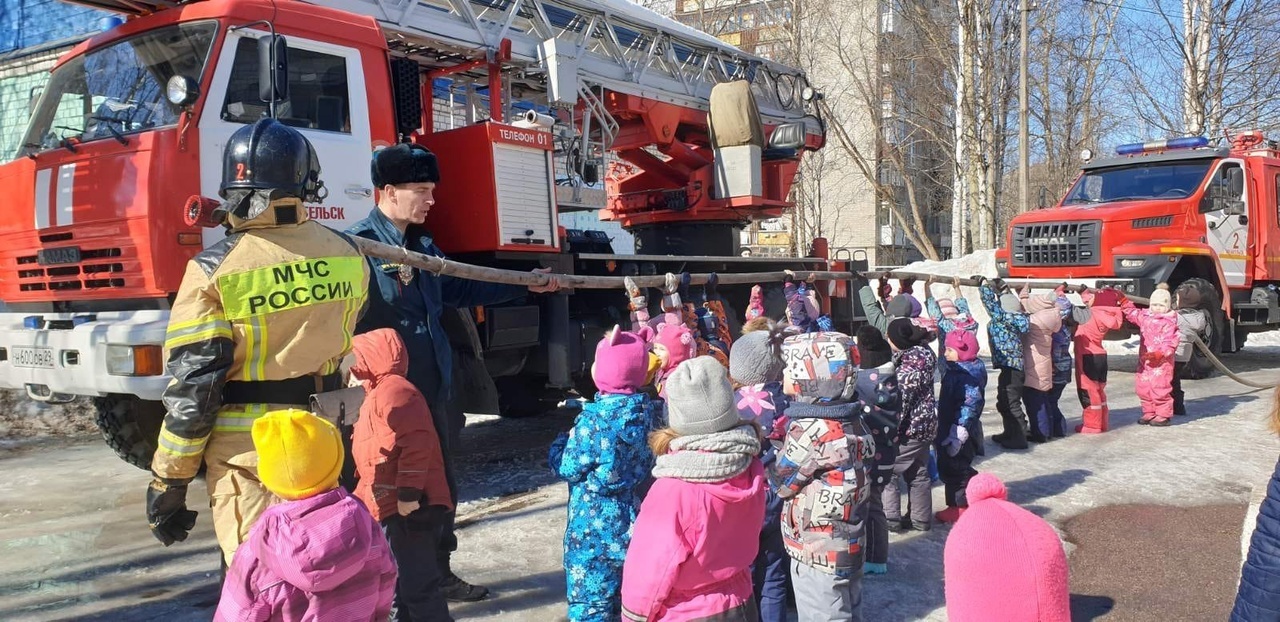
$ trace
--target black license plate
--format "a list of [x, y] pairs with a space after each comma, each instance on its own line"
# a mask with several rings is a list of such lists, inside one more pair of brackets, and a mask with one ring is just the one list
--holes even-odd
[[42, 249], [38, 251], [37, 258], [38, 265], [52, 265], [78, 263], [81, 261], [81, 250], [77, 247], [62, 247], [58, 248]]

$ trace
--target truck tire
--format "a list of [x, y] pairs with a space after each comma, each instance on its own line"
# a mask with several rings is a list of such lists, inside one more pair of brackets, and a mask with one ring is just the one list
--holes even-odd
[[[1222, 355], [1228, 328], [1228, 324], [1225, 314], [1221, 308], [1221, 302], [1218, 292], [1207, 280], [1199, 278], [1190, 278], [1178, 285], [1178, 289], [1193, 287], [1199, 290], [1201, 297], [1198, 308], [1206, 313], [1207, 317], [1205, 342], [1216, 357]], [[1215, 368], [1210, 360], [1198, 348], [1193, 346], [1192, 359], [1184, 366], [1182, 379], [1203, 379], [1211, 375]]]
[[143, 400], [135, 396], [113, 394], [105, 397], [94, 397], [93, 402], [96, 412], [95, 421], [106, 443], [121, 459], [143, 470], [150, 470], [152, 459], [157, 447], [159, 434], [166, 412], [162, 402]]
[[545, 378], [538, 376], [522, 375], [494, 378], [498, 391], [499, 417], [516, 419], [535, 417], [549, 412], [555, 409], [557, 404], [546, 398], [549, 393], [545, 386]]

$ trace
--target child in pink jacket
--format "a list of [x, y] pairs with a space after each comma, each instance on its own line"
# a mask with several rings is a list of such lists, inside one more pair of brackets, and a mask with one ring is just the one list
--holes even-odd
[[362, 503], [337, 485], [344, 458], [343, 442], [336, 426], [304, 410], [285, 410], [268, 413], [254, 421], [251, 434], [258, 457], [258, 473], [261, 483], [284, 502], [271, 506], [262, 514], [237, 552], [228, 571], [214, 619], [218, 622], [301, 620], [385, 621], [390, 617], [397, 574], [393, 555], [378, 523]]
[[732, 388], [724, 367], [710, 356], [700, 356], [680, 364], [669, 377], [666, 385], [669, 427], [653, 432], [650, 442], [657, 458], [653, 474], [657, 479], [639, 510], [624, 566], [622, 587], [623, 621], [722, 619], [739, 620], [756, 619], [750, 567], [758, 552], [759, 532], [765, 509], [765, 486], [763, 466], [757, 456], [761, 448], [758, 428], [738, 417]]
[[1143, 413], [1139, 423], [1145, 425], [1168, 426], [1173, 412], [1172, 383], [1176, 350], [1180, 341], [1177, 314], [1171, 310], [1172, 302], [1167, 283], [1161, 283], [1151, 296], [1148, 309], [1139, 309], [1129, 300], [1124, 300], [1121, 307], [1126, 320], [1139, 327], [1141, 339], [1138, 370], [1135, 382]]

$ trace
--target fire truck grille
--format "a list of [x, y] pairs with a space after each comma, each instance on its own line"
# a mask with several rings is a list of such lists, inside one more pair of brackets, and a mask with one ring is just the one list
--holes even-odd
[[1011, 264], [1015, 266], [1049, 266], [1098, 265], [1100, 261], [1101, 221], [1096, 221], [1082, 222], [1040, 223], [1014, 226], [1013, 233]]
[[72, 264], [40, 266], [38, 255], [26, 255], [17, 257], [18, 271], [19, 291], [26, 292], [51, 291], [61, 292], [126, 287], [126, 281], [122, 277], [125, 270], [123, 263], [111, 260], [121, 258], [121, 248], [105, 248], [84, 250], [80, 252], [80, 262]]

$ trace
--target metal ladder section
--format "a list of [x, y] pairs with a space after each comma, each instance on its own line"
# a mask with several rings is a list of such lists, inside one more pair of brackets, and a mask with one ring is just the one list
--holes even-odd
[[[720, 82], [743, 78], [751, 81], [761, 115], [767, 122], [801, 121], [805, 115], [801, 92], [809, 83], [801, 71], [742, 51], [713, 37], [624, 0], [304, 0], [309, 3], [374, 17], [388, 33], [423, 46], [473, 56], [483, 50], [491, 60], [502, 39], [511, 39], [511, 63], [553, 74], [555, 59], [546, 58], [547, 43], [552, 43], [556, 55], [572, 60], [568, 67], [581, 83], [706, 111], [712, 86]], [[576, 89], [569, 97], [575, 99], [584, 89]], [[586, 100], [592, 109], [599, 103]], [[816, 123], [809, 126], [816, 133]]]

